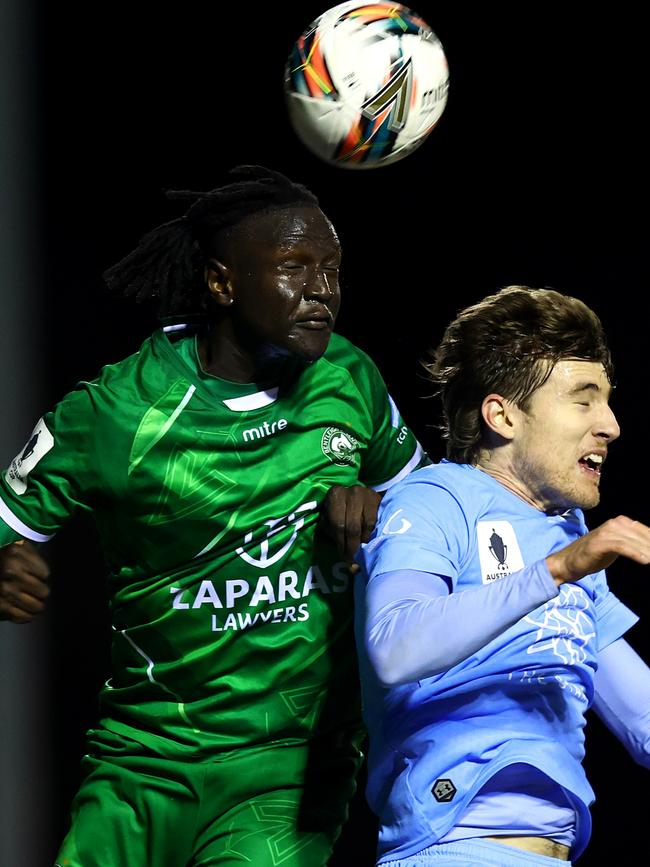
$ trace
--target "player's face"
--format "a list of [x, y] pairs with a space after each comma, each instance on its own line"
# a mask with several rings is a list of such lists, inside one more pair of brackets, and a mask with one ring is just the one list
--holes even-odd
[[596, 506], [600, 499], [599, 489], [602, 465], [606, 457], [608, 445], [619, 436], [620, 430], [613, 412], [609, 406], [611, 387], [604, 369], [600, 363], [580, 360], [562, 360], [555, 365], [549, 378], [532, 396], [528, 411], [517, 416], [516, 434], [513, 440], [514, 472], [527, 494], [538, 507], [546, 511], [576, 507], [586, 509]]
[[294, 206], [250, 218], [231, 246], [229, 276], [232, 289], [232, 314], [237, 332], [245, 345], [252, 345], [278, 355], [291, 355], [310, 361], [319, 358], [326, 350], [340, 305], [339, 271], [341, 258], [340, 244], [332, 225], [319, 208], [311, 206]]

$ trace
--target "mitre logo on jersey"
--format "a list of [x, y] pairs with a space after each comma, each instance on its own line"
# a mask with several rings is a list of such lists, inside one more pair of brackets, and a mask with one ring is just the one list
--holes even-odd
[[5, 479], [9, 485], [18, 495], [22, 495], [27, 489], [25, 479], [38, 463], [52, 448], [54, 444], [54, 440], [43, 419], [40, 419], [33, 431], [26, 445], [20, 453], [14, 458], [5, 474]]
[[354, 465], [355, 461], [355, 457], [360, 445], [359, 441], [354, 436], [335, 427], [328, 427], [323, 434], [321, 442], [321, 447], [324, 454], [333, 462], [338, 465]]
[[477, 523], [477, 534], [482, 582], [487, 584], [520, 570], [525, 567], [519, 545], [512, 525], [506, 521], [482, 521]]

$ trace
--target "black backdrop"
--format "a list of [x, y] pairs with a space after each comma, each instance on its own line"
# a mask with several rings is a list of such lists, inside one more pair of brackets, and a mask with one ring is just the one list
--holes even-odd
[[[41, 350], [45, 410], [79, 379], [135, 350], [155, 324], [149, 311], [107, 297], [100, 272], [130, 250], [143, 232], [179, 213], [161, 194], [165, 188], [210, 189], [226, 168], [244, 162], [263, 163], [286, 172], [314, 189], [339, 232], [344, 250], [344, 300], [338, 328], [375, 358], [406, 418], [435, 459], [442, 454], [418, 361], [459, 308], [510, 282], [552, 287], [583, 297], [601, 315], [610, 337], [620, 380], [613, 403], [624, 432], [603, 474], [603, 504], [590, 515], [591, 526], [622, 511], [650, 524], [646, 498], [646, 333], [648, 314], [646, 119], [648, 86], [643, 27], [637, 7], [622, 2], [596, 13], [590, 3], [543, 2], [485, 4], [421, 2], [416, 8], [443, 41], [452, 74], [448, 105], [437, 129], [420, 149], [400, 163], [372, 171], [348, 171], [327, 166], [306, 151], [288, 126], [282, 94], [283, 63], [293, 40], [326, 5], [310, 2], [276, 4], [257, 9], [189, 0], [164, 5], [143, 0], [85, 3], [72, 0], [65, 4], [40, 4], [35, 61], [38, 85], [41, 212], [39, 270], [44, 274], [40, 316], [45, 324], [45, 344]], [[53, 566], [53, 593], [50, 605], [52, 740], [56, 794], [52, 804], [53, 846], [63, 830], [69, 800], [77, 784], [83, 732], [95, 720], [95, 693], [106, 676], [108, 631], [103, 609], [103, 564], [92, 532], [74, 523], [48, 547]], [[581, 866], [604, 864], [606, 851], [616, 840], [634, 861], [647, 852], [643, 790], [648, 777], [593, 717], [588, 725], [588, 771], [597, 794], [594, 837]], [[373, 865], [374, 824], [359, 795], [333, 864]], [[647, 569], [617, 562], [609, 580], [621, 598], [647, 620], [650, 615]], [[634, 646], [650, 660], [648, 630], [642, 623], [628, 635]]]

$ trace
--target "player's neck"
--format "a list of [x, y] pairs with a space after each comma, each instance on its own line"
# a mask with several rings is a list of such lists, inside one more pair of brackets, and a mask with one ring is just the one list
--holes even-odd
[[295, 367], [294, 360], [290, 357], [259, 346], [246, 347], [236, 340], [226, 331], [210, 330], [199, 335], [197, 341], [199, 361], [204, 372], [228, 381], [245, 384], [253, 382], [269, 386], [276, 385], [286, 379], [288, 370]]
[[482, 452], [477, 461], [474, 465], [477, 469], [489, 475], [515, 495], [536, 509], [541, 511], [545, 511], [544, 504], [538, 501], [529, 489], [527, 485], [523, 482], [506, 462], [494, 460], [490, 453]]

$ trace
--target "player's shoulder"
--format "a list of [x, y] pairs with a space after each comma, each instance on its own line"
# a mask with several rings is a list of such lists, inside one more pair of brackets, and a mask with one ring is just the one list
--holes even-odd
[[325, 353], [324, 358], [331, 363], [345, 365], [352, 361], [359, 363], [374, 365], [369, 355], [363, 350], [341, 334], [335, 333], [331, 336], [328, 347]]
[[342, 372], [346, 377], [351, 378], [359, 386], [367, 382], [383, 383], [383, 378], [376, 364], [367, 353], [344, 336], [334, 333], [331, 338], [328, 348], [322, 359], [322, 363], [330, 365]]
[[120, 360], [103, 365], [95, 375], [87, 379], [80, 379], [70, 391], [60, 401], [58, 407], [65, 412], [91, 413], [95, 416], [104, 415], [110, 419], [116, 411], [123, 413], [137, 405], [148, 402], [153, 385], [152, 380], [159, 365], [156, 360], [151, 336], [142, 343], [139, 349]]
[[112, 401], [118, 396], [136, 403], [148, 403], [171, 385], [174, 380], [178, 379], [179, 371], [173, 364], [174, 352], [162, 331], [156, 331], [145, 339], [139, 348], [129, 355], [115, 362], [108, 363], [101, 368], [95, 378], [83, 383], [92, 389], [96, 396], [106, 395]]
[[445, 459], [417, 468], [387, 492], [386, 499], [396, 500], [414, 497], [457, 504], [464, 512], [476, 510], [480, 502], [492, 496], [489, 484], [484, 473], [470, 465], [457, 463]]
[[465, 464], [459, 464], [445, 459], [427, 464], [412, 472], [403, 480], [402, 484], [409, 485], [417, 485], [447, 487], [453, 490], [462, 490], [475, 481], [475, 468]]

